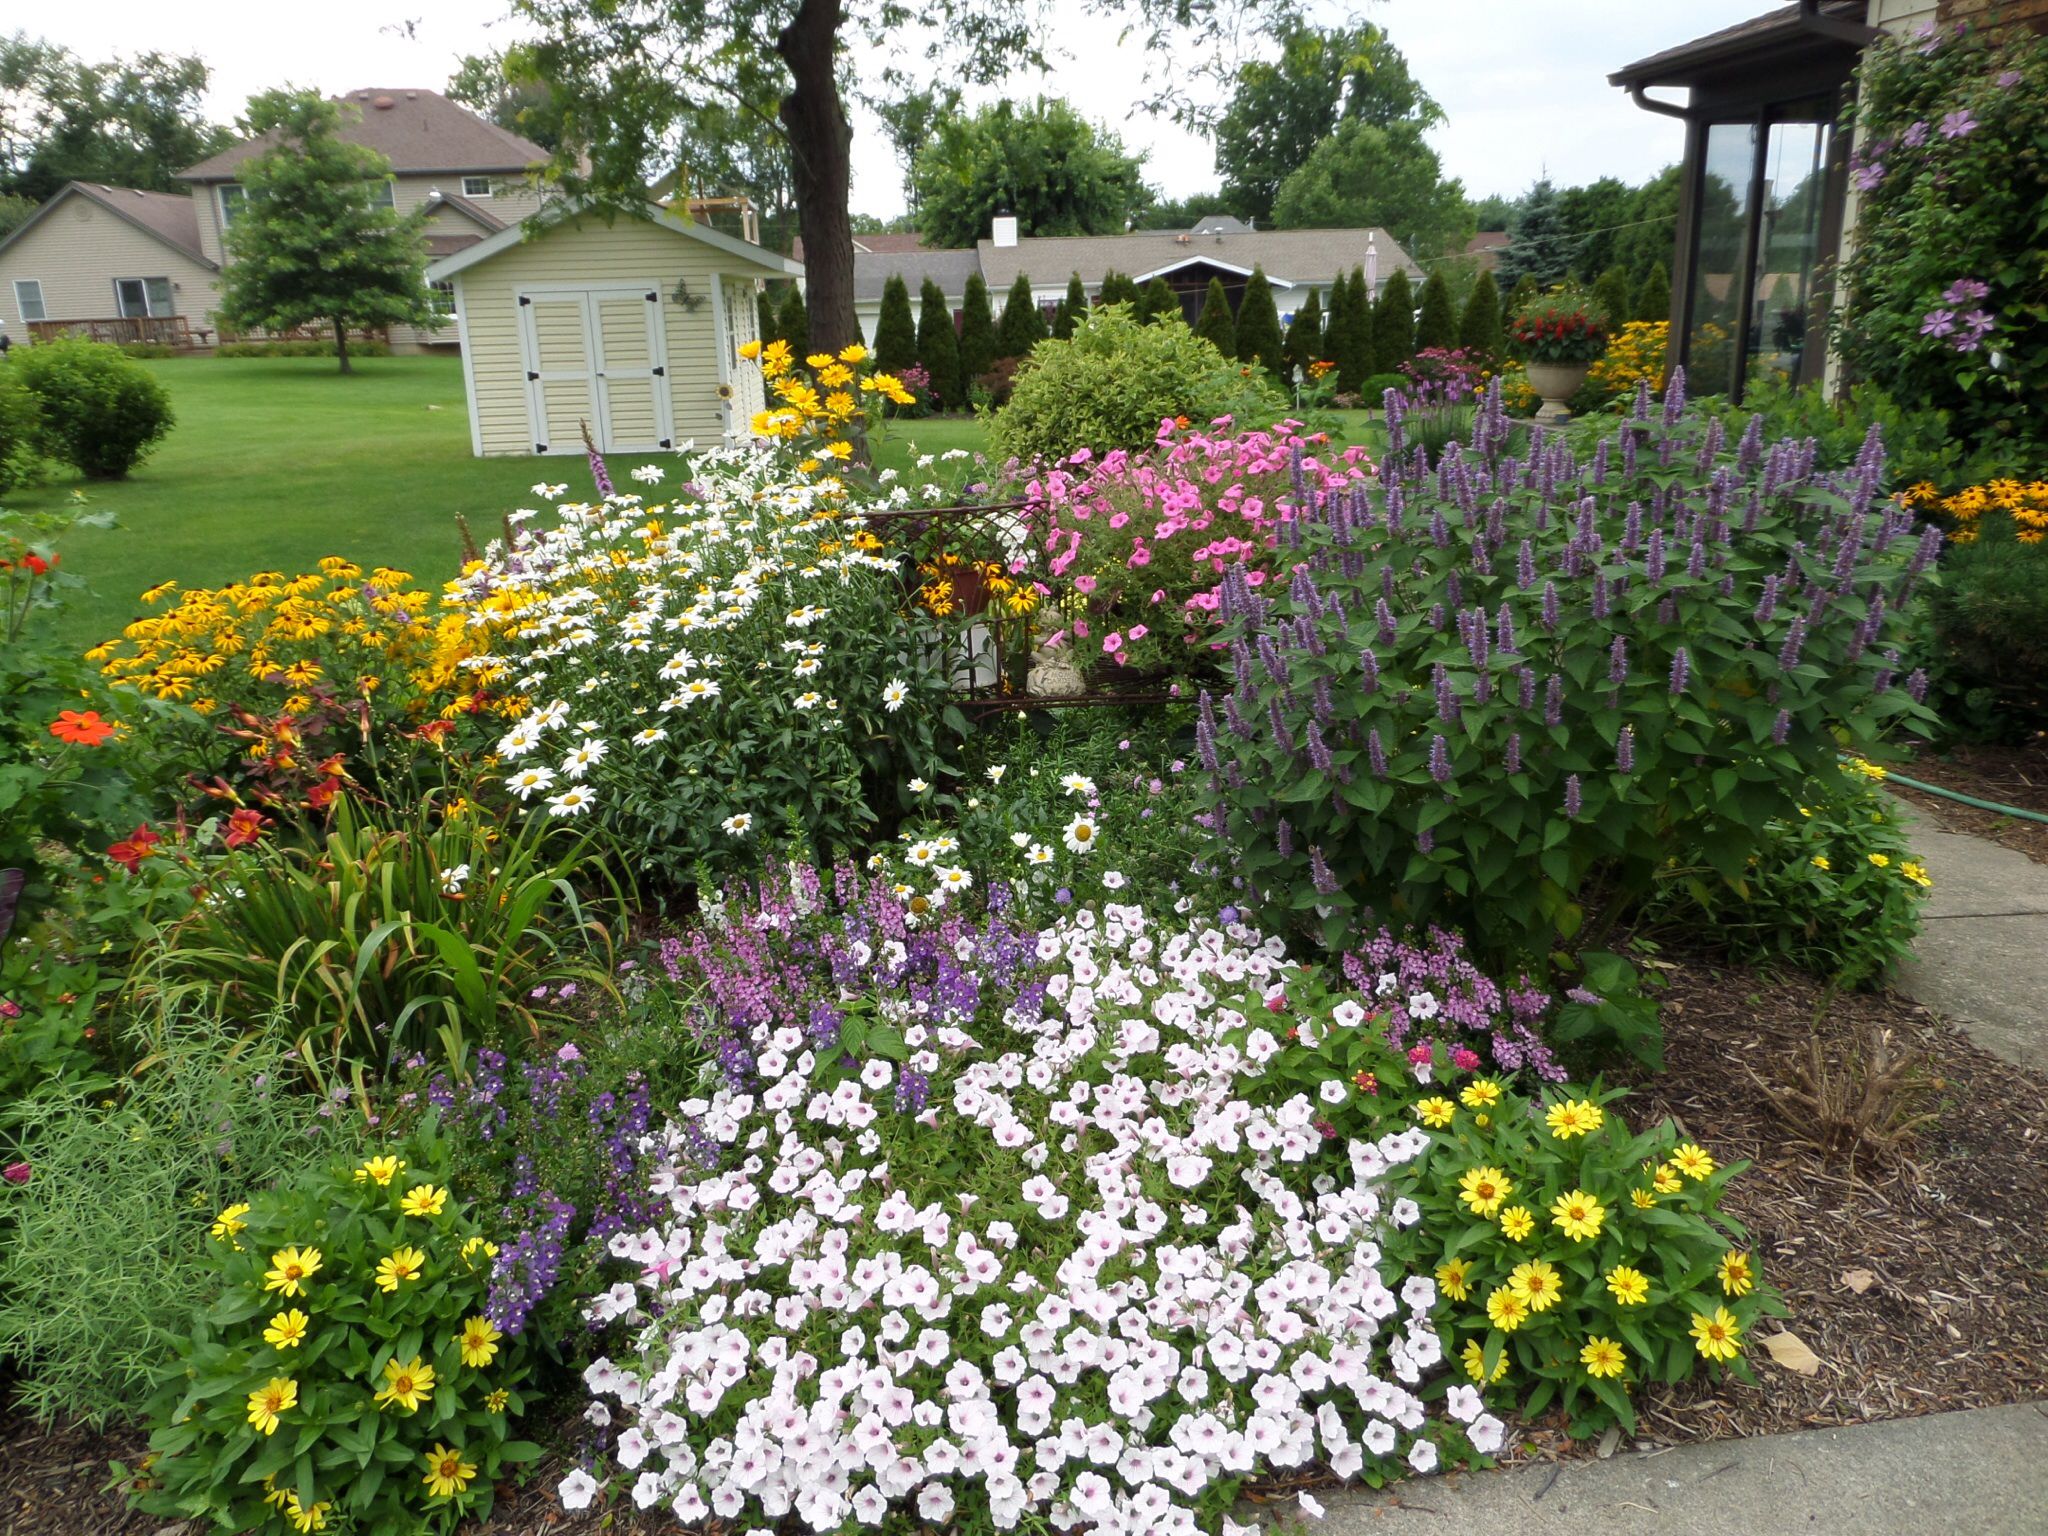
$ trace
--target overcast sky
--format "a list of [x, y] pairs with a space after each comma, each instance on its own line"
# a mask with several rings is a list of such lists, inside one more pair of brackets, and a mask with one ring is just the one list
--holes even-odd
[[[1637, 183], [1678, 158], [1683, 141], [1677, 121], [1640, 111], [1604, 77], [1626, 62], [1772, 8], [1772, 0], [1557, 0], [1375, 0], [1326, 8], [1325, 20], [1354, 17], [1376, 21], [1408, 56], [1414, 74], [1444, 107], [1449, 120], [1431, 135], [1447, 169], [1474, 195], [1519, 193], [1544, 171], [1563, 185], [1612, 174]], [[288, 82], [338, 92], [361, 87], [441, 86], [460, 55], [501, 44], [510, 36], [503, 0], [355, 0], [343, 6], [280, 6], [276, 0], [215, 0], [166, 6], [159, 0], [75, 0], [20, 13], [0, 25], [22, 26], [97, 60], [112, 50], [198, 52], [214, 68], [213, 114], [229, 121], [254, 90]], [[1008, 95], [1061, 94], [1148, 154], [1148, 179], [1170, 196], [1185, 196], [1214, 186], [1213, 158], [1206, 142], [1132, 109], [1139, 97], [1147, 57], [1135, 42], [1118, 47], [1118, 23], [1086, 15], [1081, 0], [1053, 0], [1052, 41], [1069, 59], [1046, 78], [1019, 78], [1004, 87]], [[880, 132], [863, 120], [855, 148], [854, 209], [884, 215], [901, 211], [901, 175]]]

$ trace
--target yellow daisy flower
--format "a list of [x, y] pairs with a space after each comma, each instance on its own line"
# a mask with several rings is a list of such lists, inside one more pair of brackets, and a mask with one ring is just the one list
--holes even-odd
[[1516, 1243], [1526, 1240], [1534, 1230], [1534, 1217], [1524, 1206], [1516, 1205], [1502, 1210], [1499, 1218], [1503, 1234]]
[[1493, 1107], [1501, 1101], [1502, 1091], [1498, 1083], [1490, 1079], [1476, 1079], [1461, 1091], [1460, 1099], [1468, 1108], [1477, 1109]]
[[281, 1414], [297, 1405], [298, 1398], [297, 1381], [287, 1378], [272, 1378], [262, 1387], [248, 1394], [247, 1405], [247, 1423], [266, 1436], [274, 1434], [280, 1421]]
[[1695, 1144], [1685, 1142], [1671, 1154], [1670, 1162], [1680, 1173], [1695, 1180], [1704, 1180], [1715, 1172], [1717, 1165], [1712, 1157], [1702, 1148]]
[[1607, 1287], [1618, 1303], [1625, 1306], [1641, 1305], [1646, 1302], [1649, 1292], [1649, 1282], [1647, 1276], [1635, 1268], [1625, 1265], [1617, 1265], [1608, 1271], [1605, 1280]]
[[405, 1163], [394, 1156], [373, 1156], [354, 1171], [355, 1182], [373, 1182], [381, 1186], [388, 1186], [397, 1175], [405, 1169]]
[[385, 1388], [377, 1394], [375, 1401], [380, 1405], [398, 1406], [409, 1413], [416, 1412], [421, 1403], [430, 1399], [435, 1382], [433, 1366], [426, 1364], [416, 1355], [408, 1364], [402, 1364], [394, 1358], [384, 1366]]
[[1490, 1322], [1502, 1332], [1513, 1332], [1530, 1316], [1530, 1305], [1507, 1285], [1494, 1288], [1487, 1298], [1486, 1309]]
[[280, 1350], [298, 1347], [304, 1340], [309, 1330], [309, 1318], [304, 1312], [297, 1309], [289, 1309], [275, 1315], [263, 1332], [265, 1342]]
[[1598, 1130], [1604, 1122], [1604, 1113], [1597, 1104], [1584, 1100], [1571, 1100], [1552, 1105], [1547, 1112], [1546, 1121], [1553, 1135], [1560, 1140], [1566, 1140]]
[[[1484, 1350], [1478, 1339], [1468, 1340], [1462, 1349], [1460, 1359], [1471, 1380], [1477, 1383], [1488, 1379], [1484, 1370]], [[1504, 1349], [1489, 1380], [1496, 1383], [1506, 1375], [1508, 1368], [1508, 1359]]]
[[479, 1368], [489, 1365], [498, 1351], [499, 1330], [485, 1317], [473, 1316], [465, 1321], [458, 1338], [461, 1360], [468, 1367]]
[[448, 1199], [448, 1190], [428, 1184], [421, 1184], [413, 1188], [402, 1198], [400, 1208], [404, 1215], [424, 1218], [440, 1215]]
[[416, 1282], [422, 1275], [426, 1256], [420, 1249], [409, 1246], [401, 1246], [379, 1262], [376, 1271], [376, 1285], [387, 1293], [395, 1292], [401, 1283]]
[[248, 1203], [236, 1203], [225, 1207], [210, 1226], [210, 1235], [216, 1239], [231, 1241], [247, 1227], [243, 1219], [251, 1209]]
[[1601, 1378], [1621, 1376], [1626, 1366], [1626, 1356], [1620, 1345], [1610, 1338], [1596, 1335], [1590, 1337], [1580, 1351], [1580, 1360], [1590, 1377]]
[[1440, 1128], [1450, 1125], [1455, 1115], [1455, 1107], [1450, 1100], [1437, 1096], [1431, 1096], [1418, 1101], [1414, 1107], [1417, 1116], [1427, 1127]]
[[1738, 1297], [1749, 1293], [1754, 1289], [1755, 1275], [1753, 1263], [1748, 1253], [1731, 1249], [1722, 1256], [1717, 1268], [1718, 1276], [1725, 1294]]
[[461, 1495], [477, 1474], [477, 1465], [464, 1461], [460, 1450], [437, 1444], [423, 1456], [427, 1471], [423, 1480], [433, 1498], [449, 1498]]
[[1735, 1359], [1740, 1352], [1740, 1330], [1736, 1318], [1724, 1307], [1719, 1307], [1712, 1315], [1694, 1314], [1690, 1328], [1698, 1353], [1707, 1360], [1724, 1361]]
[[1497, 1168], [1482, 1166], [1467, 1171], [1460, 1179], [1461, 1198], [1474, 1214], [1483, 1217], [1491, 1217], [1513, 1190], [1513, 1183]]
[[318, 1248], [287, 1247], [273, 1255], [270, 1269], [266, 1271], [264, 1289], [295, 1297], [304, 1293], [312, 1275], [320, 1269], [323, 1261]]
[[1524, 1301], [1532, 1313], [1541, 1313], [1557, 1303], [1562, 1298], [1563, 1280], [1556, 1267], [1541, 1259], [1522, 1262], [1511, 1271], [1508, 1281], [1509, 1289]]
[[1605, 1209], [1596, 1198], [1579, 1189], [1558, 1197], [1551, 1207], [1553, 1222], [1575, 1241], [1585, 1241], [1598, 1237], [1604, 1220]]
[[1468, 1298], [1471, 1274], [1470, 1261], [1461, 1257], [1449, 1259], [1435, 1268], [1435, 1277], [1446, 1296], [1455, 1301], [1464, 1301]]

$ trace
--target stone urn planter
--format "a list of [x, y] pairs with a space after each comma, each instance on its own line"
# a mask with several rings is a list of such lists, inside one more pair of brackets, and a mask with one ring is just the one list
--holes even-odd
[[1557, 420], [1567, 415], [1566, 402], [1584, 385], [1590, 370], [1590, 363], [1551, 363], [1530, 361], [1525, 366], [1526, 375], [1543, 402], [1536, 414], [1536, 420]]

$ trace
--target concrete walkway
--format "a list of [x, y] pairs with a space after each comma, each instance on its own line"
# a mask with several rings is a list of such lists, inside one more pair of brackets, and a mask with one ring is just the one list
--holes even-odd
[[2048, 1528], [2048, 1401], [1744, 1440], [1719, 1441], [1597, 1460], [1407, 1480], [1377, 1494], [1329, 1496], [1325, 1520], [1306, 1524], [1313, 1536], [1658, 1536], [2038, 1536]]
[[2048, 1071], [2048, 866], [1986, 839], [1937, 830], [1926, 814], [1914, 812], [1911, 842], [1933, 881], [1914, 958], [1899, 969], [1898, 989], [1959, 1025], [1983, 1048], [2015, 1064]]

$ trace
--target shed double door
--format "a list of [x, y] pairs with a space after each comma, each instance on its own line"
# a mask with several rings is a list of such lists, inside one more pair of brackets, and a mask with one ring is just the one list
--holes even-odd
[[531, 434], [536, 454], [583, 452], [582, 427], [587, 422], [593, 440], [605, 452], [657, 451], [672, 448], [673, 430], [660, 292], [650, 285], [522, 291], [517, 295]]

